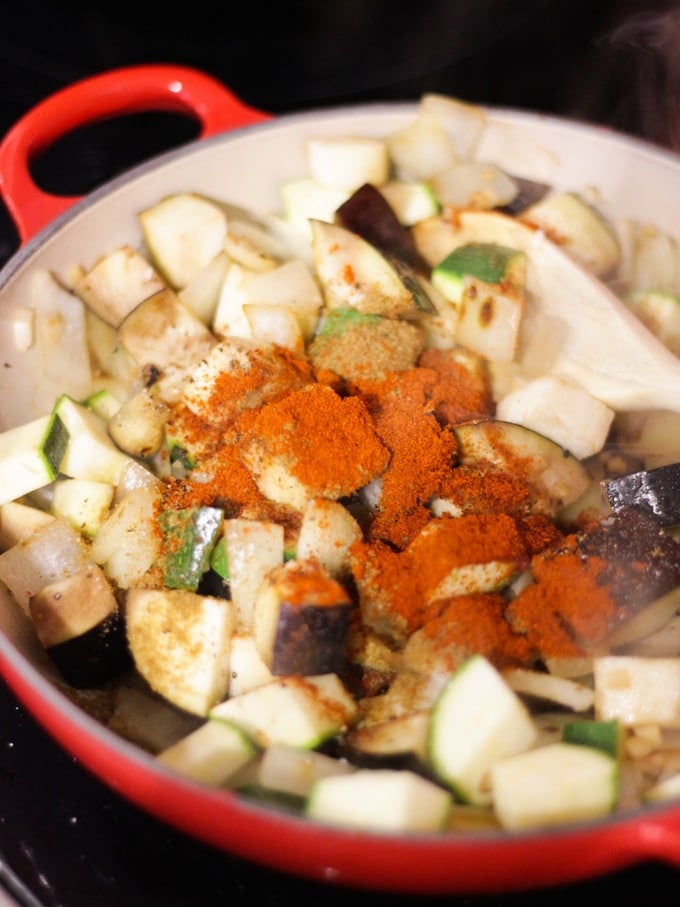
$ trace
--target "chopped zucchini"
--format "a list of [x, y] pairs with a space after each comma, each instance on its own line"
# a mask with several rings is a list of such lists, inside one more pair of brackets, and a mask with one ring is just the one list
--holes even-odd
[[237, 726], [225, 720], [209, 720], [198, 728], [157, 754], [156, 759], [160, 764], [198, 782], [213, 786], [226, 786], [241, 769], [255, 758], [257, 750], [246, 734]]
[[107, 483], [116, 485], [124, 468], [129, 461], [129, 457], [116, 446], [108, 434], [105, 422], [91, 410], [66, 395], [61, 395], [56, 403], [53, 412], [61, 421], [68, 431], [68, 440], [61, 463], [60, 471], [69, 477]]
[[622, 734], [619, 722], [613, 719], [603, 721], [582, 719], [584, 720], [574, 720], [565, 722], [563, 729], [563, 742], [593, 747], [601, 750], [613, 758], [617, 758], [620, 754]]
[[276, 743], [312, 749], [346, 729], [356, 718], [358, 706], [335, 673], [315, 676], [303, 677], [295, 675], [282, 676], [214, 705], [209, 712], [211, 718], [229, 720], [241, 727], [259, 746], [266, 747]]
[[0, 504], [4, 504], [51, 483], [58, 475], [69, 439], [69, 432], [59, 415], [54, 412], [50, 415], [41, 417], [33, 421], [8, 430], [0, 434]]
[[358, 829], [368, 829], [395, 832], [429, 832], [442, 830], [447, 820], [451, 806], [451, 796], [446, 790], [422, 776], [407, 770], [382, 769], [378, 770], [360, 769], [352, 773], [321, 778], [315, 781], [308, 796], [306, 807], [307, 816], [316, 820]]
[[209, 569], [211, 556], [223, 524], [223, 509], [212, 507], [196, 507], [175, 511], [166, 510], [160, 513], [158, 518], [163, 537], [163, 581], [165, 586], [172, 589], [185, 589], [196, 591], [203, 575]]
[[494, 811], [505, 829], [526, 829], [559, 825], [593, 819], [610, 814], [615, 807], [618, 795], [619, 773], [617, 760], [598, 749], [564, 742], [556, 742], [519, 754], [493, 764], [490, 772]]
[[537, 739], [537, 729], [525, 705], [486, 658], [477, 655], [469, 658], [448, 680], [438, 695], [432, 710], [428, 744], [428, 758], [436, 774], [463, 802], [482, 805], [492, 803], [492, 794], [488, 774], [494, 763], [530, 748]]
[[437, 215], [440, 211], [440, 206], [430, 184], [426, 182], [413, 183], [399, 180], [391, 180], [378, 187], [402, 224], [409, 227], [421, 220]]
[[457, 310], [456, 341], [492, 362], [509, 362], [513, 359], [517, 345], [524, 306], [524, 291], [527, 256], [523, 251], [494, 243], [467, 243], [456, 248], [433, 268], [432, 283]]

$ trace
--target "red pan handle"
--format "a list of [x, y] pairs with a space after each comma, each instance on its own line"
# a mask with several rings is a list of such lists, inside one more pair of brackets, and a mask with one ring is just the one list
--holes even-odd
[[22, 244], [41, 229], [78, 201], [80, 197], [51, 195], [40, 189], [31, 177], [30, 166], [32, 160], [60, 138], [77, 128], [115, 117], [139, 112], [160, 111], [184, 114], [199, 121], [201, 138], [269, 119], [269, 114], [246, 105], [219, 81], [200, 71], [182, 66], [155, 64], [148, 64], [112, 70], [83, 79], [58, 91], [36, 105], [15, 124], [0, 142], [0, 193], [16, 226]]

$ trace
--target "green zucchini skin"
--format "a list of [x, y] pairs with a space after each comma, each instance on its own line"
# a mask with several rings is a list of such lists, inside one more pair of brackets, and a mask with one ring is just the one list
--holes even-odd
[[196, 591], [203, 576], [210, 569], [210, 561], [222, 524], [224, 514], [220, 508], [208, 507], [199, 507], [176, 511], [166, 511], [160, 515], [159, 520], [166, 542], [166, 552], [164, 567], [164, 583], [169, 588]]

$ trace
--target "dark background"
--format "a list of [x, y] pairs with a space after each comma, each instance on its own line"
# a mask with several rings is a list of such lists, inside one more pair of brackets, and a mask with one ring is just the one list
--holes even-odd
[[[528, 108], [602, 124], [680, 151], [680, 4], [676, 2], [604, 2], [597, 0], [334, 0], [256, 3], [213, 2], [79, 4], [12, 0], [4, 6], [0, 31], [0, 136], [40, 99], [72, 81], [117, 66], [146, 62], [169, 62], [199, 67], [223, 81], [248, 104], [276, 114], [349, 102], [416, 99], [425, 91], [438, 91], [483, 104]], [[414, 898], [345, 890], [302, 881], [212, 851], [155, 822], [112, 794], [49, 740], [0, 684], [0, 861], [0, 878], [23, 904], [66, 907], [161, 907], [221, 903], [275, 907], [300, 901], [395, 907], [426, 903], [438, 907], [504, 907], [577, 904], [587, 897], [606, 905], [676, 904], [680, 871], [648, 863], [610, 876], [556, 890], [471, 898]], [[164, 114], [144, 114], [80, 131], [43, 155], [33, 168], [37, 180], [51, 192], [84, 193], [128, 167], [194, 137], [192, 122]], [[0, 205], [0, 266], [15, 252], [18, 242], [11, 220]]]

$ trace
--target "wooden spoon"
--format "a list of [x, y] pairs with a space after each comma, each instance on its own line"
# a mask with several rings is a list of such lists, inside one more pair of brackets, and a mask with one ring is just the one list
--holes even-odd
[[454, 219], [434, 218], [413, 227], [418, 249], [432, 266], [458, 246], [473, 242], [495, 243], [524, 251], [527, 255], [526, 300], [515, 363], [528, 380], [549, 373], [570, 378], [613, 409], [619, 411], [662, 409], [680, 412], [680, 361], [644, 326], [609, 288], [580, 265], [541, 231], [500, 212], [462, 211]]

